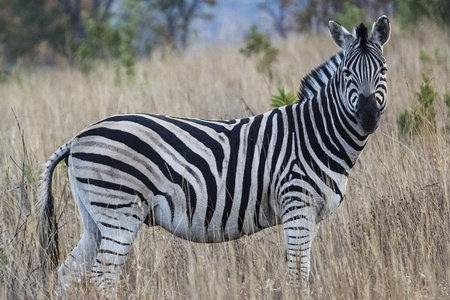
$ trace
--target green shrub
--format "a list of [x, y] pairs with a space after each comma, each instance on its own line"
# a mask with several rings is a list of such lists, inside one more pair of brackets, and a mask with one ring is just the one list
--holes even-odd
[[426, 128], [432, 131], [436, 131], [436, 123], [435, 119], [436, 113], [434, 106], [434, 101], [436, 97], [436, 93], [432, 87], [430, 78], [424, 74], [422, 76], [422, 83], [419, 92], [416, 93], [417, 97], [417, 102], [411, 110], [406, 110], [401, 113], [397, 121], [399, 133], [404, 136], [409, 137], [415, 134], [419, 134]]
[[448, 109], [450, 109], [450, 92], [446, 92], [444, 95], [444, 102]]
[[426, 53], [426, 52], [421, 49], [419, 53], [419, 60], [424, 64], [431, 64], [432, 62], [432, 57]]
[[275, 108], [282, 107], [280, 106], [290, 105], [294, 104], [297, 100], [297, 99], [296, 95], [292, 92], [290, 92], [286, 93], [284, 88], [279, 88], [278, 90], [279, 94], [277, 95], [272, 95], [271, 98], [271, 106]]
[[87, 42], [82, 42], [78, 47], [75, 54], [75, 58], [78, 66], [83, 73], [87, 73], [91, 71], [92, 70], [94, 66], [95, 54], [93, 49], [91, 45]]
[[136, 54], [133, 48], [132, 43], [137, 35], [136, 29], [132, 22], [127, 22], [111, 25], [109, 19], [98, 15], [97, 17], [91, 18], [84, 18], [84, 21], [87, 33], [87, 38], [77, 47], [76, 54], [76, 61], [81, 70], [85, 73], [91, 71], [98, 59], [114, 60], [119, 64], [115, 67], [119, 72], [115, 75], [120, 77], [120, 67], [124, 67], [126, 76], [134, 76], [134, 67], [136, 59]]
[[259, 58], [257, 65], [257, 71], [268, 75], [271, 80], [273, 77], [272, 68], [272, 64], [276, 61], [279, 53], [278, 49], [272, 46], [271, 42], [269, 37], [258, 30], [257, 26], [253, 25], [250, 30], [250, 32], [246, 38], [246, 47], [240, 49], [240, 53], [247, 57], [250, 57], [254, 55], [258, 56]]

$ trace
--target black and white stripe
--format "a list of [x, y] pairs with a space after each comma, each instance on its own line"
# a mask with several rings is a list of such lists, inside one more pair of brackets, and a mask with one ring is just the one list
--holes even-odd
[[[69, 176], [73, 193], [82, 217], [85, 232], [79, 243], [58, 271], [62, 290], [84, 272], [91, 272], [91, 281], [108, 294], [115, 296], [115, 281], [119, 275], [136, 234], [142, 224], [157, 225], [180, 237], [191, 241], [212, 243], [235, 239], [281, 223], [285, 236], [287, 265], [293, 277], [303, 277], [304, 283], [309, 274], [311, 241], [317, 229], [317, 223], [334, 212], [343, 199], [349, 172], [366, 144], [368, 136], [376, 129], [380, 116], [385, 110], [387, 97], [385, 65], [382, 48], [389, 38], [390, 26], [387, 18], [383, 15], [375, 22], [370, 36], [362, 23], [353, 35], [335, 22], [330, 22], [330, 31], [333, 38], [343, 51], [315, 70], [303, 80], [298, 102], [254, 117], [225, 121], [200, 120], [147, 114], [132, 114], [111, 116], [88, 127], [51, 156], [44, 173], [41, 187], [42, 227], [54, 227], [51, 191], [51, 178], [54, 167], [61, 159], [68, 158]], [[41, 230], [42, 245], [56, 251], [50, 235]]]

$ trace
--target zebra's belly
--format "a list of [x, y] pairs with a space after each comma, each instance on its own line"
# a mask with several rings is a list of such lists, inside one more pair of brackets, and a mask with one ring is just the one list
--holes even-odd
[[[245, 235], [249, 235], [276, 224], [264, 224], [264, 227], [252, 225], [247, 222], [242, 229], [239, 229], [238, 224], [234, 222], [229, 222], [225, 227], [219, 222], [213, 221], [221, 218], [214, 219], [210, 224], [205, 224], [204, 219], [195, 217], [189, 220], [187, 213], [182, 210], [177, 210], [173, 211], [169, 206], [166, 201], [161, 201], [155, 200], [159, 203], [153, 207], [154, 223], [169, 232], [180, 238], [191, 241], [201, 243], [213, 243], [224, 242], [237, 239]], [[162, 200], [165, 197], [159, 196]]]
[[175, 227], [168, 224], [158, 224], [167, 231], [176, 236], [185, 240], [200, 243], [218, 243], [238, 239], [243, 236], [239, 231], [235, 230], [225, 230], [219, 229], [215, 230], [210, 228], [207, 229], [203, 226], [183, 226]]

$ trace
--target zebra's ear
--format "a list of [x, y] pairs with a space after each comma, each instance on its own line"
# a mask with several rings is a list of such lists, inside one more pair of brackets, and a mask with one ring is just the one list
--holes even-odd
[[373, 25], [372, 27], [372, 31], [370, 35], [370, 40], [378, 44], [382, 47], [389, 40], [391, 32], [391, 28], [390, 23], [387, 17], [388, 16], [382, 15], [384, 16], [379, 17]]
[[328, 25], [329, 31], [332, 38], [336, 45], [345, 50], [348, 46], [354, 39], [353, 35], [349, 32], [342, 26], [338, 23], [332, 20], [330, 20]]

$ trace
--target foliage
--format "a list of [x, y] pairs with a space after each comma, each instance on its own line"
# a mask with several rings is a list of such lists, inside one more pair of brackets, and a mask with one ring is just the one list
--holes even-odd
[[247, 57], [255, 55], [259, 57], [257, 65], [257, 70], [258, 72], [267, 74], [271, 79], [273, 77], [272, 70], [272, 65], [277, 59], [279, 53], [278, 49], [272, 46], [270, 39], [268, 36], [260, 32], [255, 24], [251, 28], [249, 33], [246, 38], [246, 47], [240, 49], [240, 53]]
[[294, 18], [297, 23], [297, 27], [299, 31], [311, 31], [315, 33], [322, 32], [327, 29], [325, 27], [329, 20], [335, 20], [348, 29], [351, 29], [363, 21], [367, 25], [372, 22], [383, 13], [389, 14], [392, 10], [393, 0], [379, 0], [375, 1], [363, 0], [347, 0], [343, 1], [331, 0], [316, 0], [314, 1], [295, 1], [296, 9], [294, 12]]
[[110, 25], [110, 19], [98, 14], [95, 18], [85, 18], [84, 22], [85, 24], [87, 37], [78, 47], [76, 53], [76, 60], [78, 64], [83, 72], [89, 72], [93, 67], [96, 59], [117, 59], [120, 65], [124, 67], [128, 76], [134, 75], [134, 68], [136, 57], [132, 43], [137, 34], [133, 21], [127, 22], [120, 22], [114, 25]]
[[446, 0], [396, 0], [395, 3], [397, 15], [399, 19], [402, 26], [405, 27], [411, 25], [415, 25], [419, 22], [426, 19], [433, 21], [443, 26], [447, 26], [450, 22], [450, 1]]
[[353, 5], [348, 1], [343, 4], [343, 10], [341, 13], [337, 13], [334, 18], [335, 21], [339, 23], [344, 27], [348, 29], [352, 28], [356, 25], [363, 21], [366, 14], [365, 10], [354, 5]]
[[192, 21], [196, 18], [202, 18], [206, 19], [211, 17], [201, 11], [204, 5], [215, 6], [216, 0], [171, 0], [167, 1], [157, 0], [146, 1], [132, 0], [124, 0], [120, 2], [118, 10], [115, 15], [105, 14], [90, 15], [84, 14], [83, 23], [86, 30], [86, 37], [77, 48], [76, 55], [76, 60], [81, 69], [85, 72], [92, 70], [96, 60], [116, 60], [116, 81], [120, 81], [121, 68], [125, 68], [125, 74], [129, 77], [134, 75], [134, 66], [138, 55], [147, 55], [156, 44], [166, 43], [174, 48], [186, 48]]
[[149, 1], [133, 0], [121, 0], [112, 18], [112, 24], [123, 23], [131, 23], [136, 32], [136, 36], [133, 42], [133, 47], [137, 56], [142, 57], [148, 56], [154, 48], [154, 46], [161, 43], [162, 41], [155, 32], [155, 24], [157, 17], [157, 12], [151, 9]]
[[212, 7], [216, 5], [217, 0], [149, 0], [150, 5], [149, 6], [150, 9], [158, 12], [159, 17], [155, 16], [157, 21], [154, 27], [155, 34], [162, 38], [164, 40], [165, 44], [170, 46], [174, 49], [185, 49], [188, 43], [189, 34], [192, 32], [191, 26], [194, 19], [211, 19], [213, 16], [202, 9], [206, 6]]
[[[92, 0], [85, 1], [25, 0], [0, 0], [0, 11], [2, 15], [0, 19], [0, 42], [4, 48], [3, 63], [13, 66], [19, 58], [28, 57], [32, 61], [40, 44], [44, 44], [50, 46], [46, 49], [54, 58], [57, 53], [72, 63], [78, 64], [85, 73], [94, 67], [94, 61], [100, 59], [118, 59], [120, 67], [124, 67], [127, 74], [132, 74], [135, 61], [136, 53], [144, 55], [157, 44], [169, 44], [176, 48], [185, 48], [189, 37], [192, 32], [192, 22], [198, 18], [211, 19], [212, 15], [205, 12], [203, 7], [216, 5], [216, 0], [110, 0], [106, 1]], [[114, 13], [110, 12], [113, 3], [117, 3]]]
[[423, 83], [421, 84], [419, 92], [416, 93], [418, 102], [413, 107], [410, 111], [406, 110], [401, 113], [397, 121], [399, 133], [407, 137], [420, 133], [426, 128], [433, 131], [436, 131], [436, 123], [435, 119], [436, 113], [434, 106], [434, 101], [436, 97], [436, 93], [432, 87], [430, 78], [424, 74], [422, 76]]
[[446, 92], [444, 95], [444, 102], [448, 109], [450, 109], [450, 92]]
[[66, 19], [57, 9], [50, 5], [45, 4], [49, 1], [43, 0], [0, 0], [0, 10], [2, 13], [0, 20], [0, 42], [4, 47], [3, 64], [10, 65], [15, 64], [18, 59], [25, 56], [33, 55], [38, 45], [44, 40], [48, 41], [55, 52], [63, 53], [66, 49], [66, 32], [68, 24]]
[[428, 64], [432, 62], [432, 57], [425, 52], [425, 51], [421, 49], [419, 53], [419, 60], [424, 64]]
[[297, 100], [297, 99], [296, 95], [292, 92], [290, 92], [286, 93], [284, 88], [279, 88], [278, 90], [279, 94], [277, 95], [272, 95], [271, 98], [271, 106], [275, 108], [281, 107], [283, 106], [290, 105], [294, 104]]

